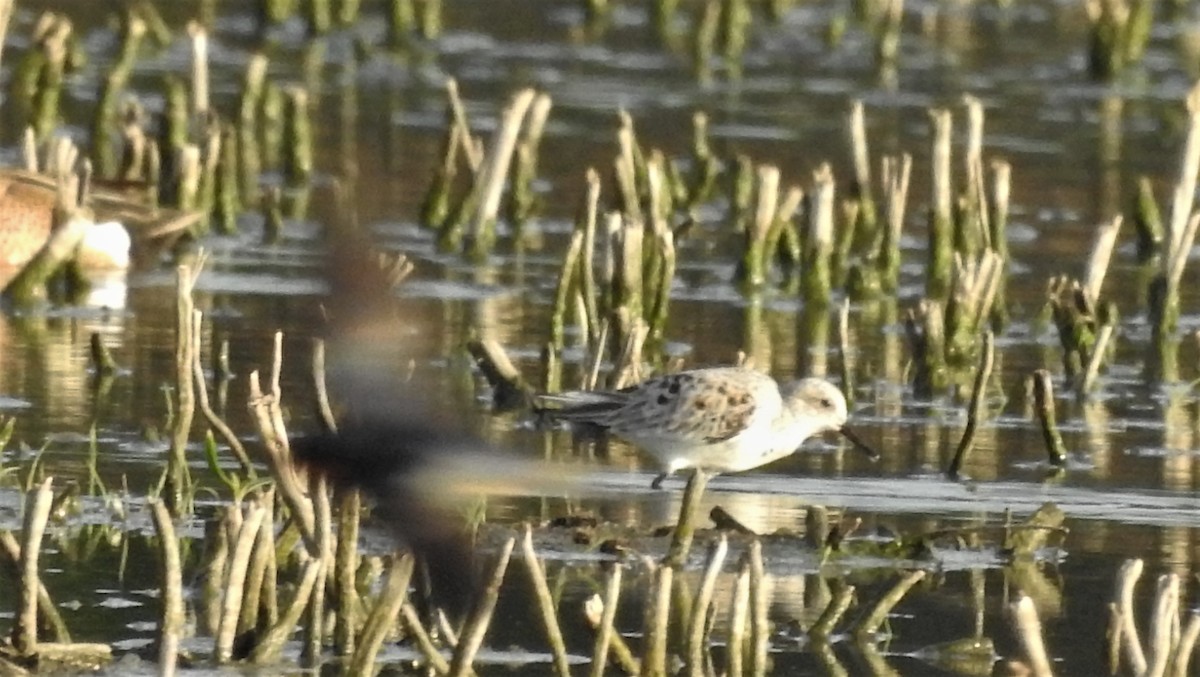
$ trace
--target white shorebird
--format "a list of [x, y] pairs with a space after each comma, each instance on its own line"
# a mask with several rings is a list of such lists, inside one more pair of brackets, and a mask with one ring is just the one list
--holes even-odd
[[669, 474], [686, 469], [698, 469], [710, 474], [745, 471], [777, 460], [795, 452], [807, 438], [823, 432], [839, 432], [874, 459], [875, 455], [846, 425], [848, 416], [846, 400], [838, 388], [824, 379], [809, 377], [781, 385], [766, 374], [742, 367], [715, 367], [690, 370], [657, 377], [618, 391], [581, 391], [539, 395], [539, 406], [552, 418], [597, 425], [634, 444], [654, 458], [663, 472], [651, 484], [656, 489]]
[[768, 375], [743, 367], [715, 367], [697, 369], [656, 377], [627, 388], [606, 392], [583, 391], [540, 395], [535, 404], [551, 417], [601, 426], [642, 448], [657, 461], [662, 471], [650, 485], [657, 489], [668, 475], [680, 470], [692, 469], [681, 504], [679, 518], [664, 562], [670, 566], [684, 566], [693, 537], [695, 517], [707, 481], [718, 473], [744, 471], [792, 454], [811, 436], [824, 432], [838, 431], [874, 460], [876, 453], [858, 439], [847, 426], [847, 404], [839, 388], [821, 378], [806, 378], [781, 385]]

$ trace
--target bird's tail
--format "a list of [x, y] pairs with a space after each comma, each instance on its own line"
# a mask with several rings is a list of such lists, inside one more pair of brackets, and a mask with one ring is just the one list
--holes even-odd
[[559, 420], [602, 424], [609, 415], [617, 411], [626, 404], [626, 397], [619, 392], [573, 391], [557, 393], [541, 393], [533, 397], [533, 411], [551, 418]]

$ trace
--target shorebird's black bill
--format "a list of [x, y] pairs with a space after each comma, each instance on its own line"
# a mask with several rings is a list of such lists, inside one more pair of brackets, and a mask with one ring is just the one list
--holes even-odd
[[869, 446], [860, 438], [847, 426], [843, 426], [839, 431], [842, 435], [848, 439], [856, 449], [863, 453], [873, 462], [878, 461], [880, 457], [879, 453]]

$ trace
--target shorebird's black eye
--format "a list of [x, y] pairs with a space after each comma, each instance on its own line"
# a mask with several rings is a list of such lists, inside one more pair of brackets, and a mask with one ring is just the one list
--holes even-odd
[[822, 408], [829, 409], [833, 409], [833, 401], [829, 398], [822, 398], [819, 402], [819, 404]]

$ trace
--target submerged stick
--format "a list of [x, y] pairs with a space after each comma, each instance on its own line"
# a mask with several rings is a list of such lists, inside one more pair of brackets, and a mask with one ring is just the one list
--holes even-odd
[[768, 668], [767, 662], [770, 627], [768, 615], [770, 602], [764, 589], [765, 575], [761, 542], [757, 539], [751, 542], [746, 555], [749, 563], [750, 581], [750, 596], [749, 605], [751, 632], [750, 675], [766, 675]]

